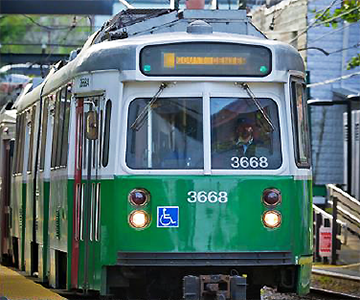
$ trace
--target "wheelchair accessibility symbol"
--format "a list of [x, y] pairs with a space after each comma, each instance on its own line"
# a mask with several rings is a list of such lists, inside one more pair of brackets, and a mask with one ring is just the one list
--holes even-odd
[[179, 227], [179, 207], [175, 206], [166, 206], [162, 207], [157, 207], [157, 227]]

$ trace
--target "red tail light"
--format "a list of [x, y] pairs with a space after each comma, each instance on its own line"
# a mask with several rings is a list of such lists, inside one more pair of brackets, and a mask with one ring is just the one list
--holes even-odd
[[144, 189], [133, 189], [129, 194], [128, 198], [131, 204], [138, 206], [142, 206], [149, 202], [150, 198], [150, 196], [149, 192]]
[[279, 204], [281, 201], [281, 192], [278, 190], [274, 188], [272, 188], [264, 190], [263, 195], [263, 200], [266, 205], [274, 206], [275, 205]]

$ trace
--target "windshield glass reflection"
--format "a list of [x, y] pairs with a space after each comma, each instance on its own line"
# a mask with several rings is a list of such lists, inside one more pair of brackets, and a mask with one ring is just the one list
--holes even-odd
[[212, 169], [276, 169], [280, 167], [282, 162], [281, 157], [279, 123], [276, 103], [270, 99], [263, 98], [257, 99], [270, 119], [274, 127], [274, 131], [269, 125], [263, 122], [263, 117], [261, 112], [255, 104], [247, 98], [211, 98], [211, 120], [212, 164]]

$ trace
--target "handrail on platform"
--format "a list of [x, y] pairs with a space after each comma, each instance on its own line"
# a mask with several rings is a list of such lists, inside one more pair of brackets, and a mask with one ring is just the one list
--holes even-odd
[[[329, 219], [332, 225], [333, 216], [320, 208], [317, 206], [313, 204], [313, 208], [315, 213], [320, 214], [322, 215], [323, 219]], [[347, 223], [337, 219], [336, 222], [345, 230], [340, 232], [344, 232], [344, 239], [342, 242], [343, 245], [346, 245], [347, 243], [348, 232]]]
[[328, 203], [333, 206], [334, 202], [334, 198], [336, 198], [336, 206], [338, 214], [337, 218], [341, 218], [341, 221], [346, 222], [348, 229], [360, 237], [360, 201], [358, 200], [341, 189], [332, 184], [328, 184], [327, 187], [328, 191], [329, 199]]

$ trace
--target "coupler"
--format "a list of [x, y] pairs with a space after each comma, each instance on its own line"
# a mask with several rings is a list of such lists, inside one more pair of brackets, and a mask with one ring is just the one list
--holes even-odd
[[223, 300], [246, 300], [246, 278], [239, 276], [235, 276], [216, 274], [218, 275], [204, 275], [196, 276], [188, 275], [183, 278], [183, 298], [186, 300], [206, 300], [210, 299]]

